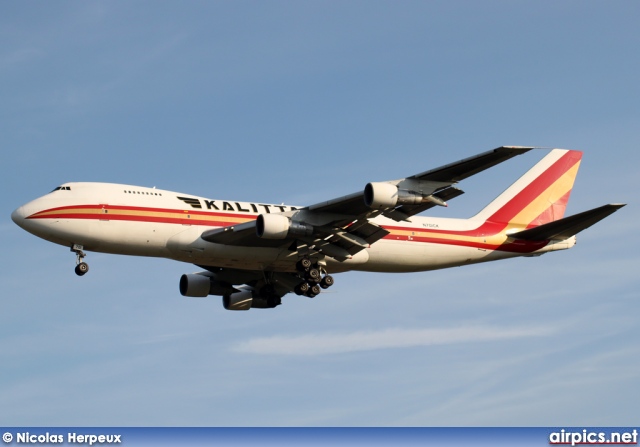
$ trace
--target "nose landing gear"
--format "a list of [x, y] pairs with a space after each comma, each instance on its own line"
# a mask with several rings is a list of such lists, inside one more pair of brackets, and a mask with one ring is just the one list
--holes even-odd
[[71, 248], [72, 252], [76, 253], [76, 263], [75, 272], [78, 276], [82, 276], [88, 272], [89, 268], [88, 264], [83, 261], [83, 260], [86, 255], [83, 250], [83, 246], [78, 244], [74, 244]]

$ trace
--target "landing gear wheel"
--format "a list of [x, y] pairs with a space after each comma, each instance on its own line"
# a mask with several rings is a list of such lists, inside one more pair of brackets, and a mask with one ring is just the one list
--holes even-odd
[[317, 295], [318, 294], [314, 293], [310, 290], [305, 294], [306, 297], [311, 298], [315, 298]]
[[301, 281], [294, 287], [293, 291], [298, 295], [302, 295], [310, 298], [314, 298], [322, 292], [322, 290], [331, 287], [334, 283], [333, 277], [328, 274], [324, 260], [314, 261], [308, 257], [300, 257], [295, 265], [297, 271], [296, 278]]
[[320, 294], [321, 290], [320, 291], [320, 286], [316, 284], [315, 286], [311, 287], [307, 293], [308, 298], [312, 298]]
[[309, 297], [310, 298], [314, 298], [319, 295], [322, 290], [320, 290], [320, 286], [316, 284], [314, 287], [313, 285], [305, 295]]
[[326, 289], [333, 285], [334, 284], [334, 280], [332, 276], [328, 275], [325, 275], [320, 282], [320, 287], [324, 289]]
[[302, 258], [296, 263], [296, 267], [298, 271], [303, 272], [307, 271], [311, 267], [312, 263], [310, 259], [306, 258]]
[[310, 268], [306, 275], [306, 276], [309, 281], [315, 283], [319, 282], [320, 278], [321, 275], [319, 270], [315, 268]]
[[75, 272], [78, 276], [82, 276], [88, 272], [89, 268], [88, 264], [84, 262], [80, 262], [75, 268]]
[[308, 292], [311, 287], [310, 287], [309, 283], [305, 282], [302, 282], [295, 287], [294, 292], [298, 295], [304, 295]]

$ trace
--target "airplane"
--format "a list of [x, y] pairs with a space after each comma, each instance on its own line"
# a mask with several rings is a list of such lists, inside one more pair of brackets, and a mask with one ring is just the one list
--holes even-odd
[[12, 220], [25, 230], [45, 240], [68, 247], [77, 255], [75, 271], [80, 277], [88, 272], [85, 251], [164, 258], [194, 264], [204, 271], [181, 275], [178, 291], [185, 297], [221, 296], [226, 310], [248, 310], [252, 308], [274, 308], [282, 303], [281, 298], [290, 292], [312, 298], [335, 283], [332, 275], [353, 270], [375, 272], [419, 272], [523, 256], [533, 256], [574, 247], [578, 233], [608, 216], [626, 204], [612, 203], [567, 217], [564, 213], [583, 154], [577, 150], [552, 149], [524, 175], [473, 217], [462, 219], [415, 216], [435, 206], [444, 206], [464, 192], [456, 186], [462, 180], [538, 147], [503, 146], [456, 162], [401, 179], [369, 183], [359, 192], [308, 206], [296, 206], [217, 200], [153, 188], [119, 184], [80, 182], [65, 183], [47, 194], [17, 208], [12, 214]]

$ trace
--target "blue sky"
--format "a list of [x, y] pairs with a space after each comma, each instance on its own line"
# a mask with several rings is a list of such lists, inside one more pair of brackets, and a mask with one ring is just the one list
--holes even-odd
[[[640, 119], [638, 2], [235, 2], [3, 2], [0, 6], [0, 131], [2, 194], [0, 336], [0, 420], [4, 425], [395, 426], [482, 425], [634, 425], [640, 412], [640, 257], [636, 234]], [[89, 253], [90, 274], [80, 279], [73, 272], [75, 258], [68, 250], [33, 237], [10, 222], [11, 210], [67, 181], [108, 181], [151, 186], [214, 198], [305, 205], [360, 190], [367, 182], [404, 177], [502, 145], [533, 145], [584, 150], [583, 162], [567, 211], [572, 214], [610, 202], [626, 202], [629, 206], [579, 236], [576, 248], [559, 253], [434, 272], [392, 275], [357, 273], [340, 274], [332, 290], [312, 300], [291, 295], [274, 311], [225, 312], [218, 297], [201, 300], [182, 298], [178, 291], [179, 276], [198, 268], [170, 261]], [[471, 217], [544, 154], [527, 154], [461, 183], [467, 193], [434, 215]]]

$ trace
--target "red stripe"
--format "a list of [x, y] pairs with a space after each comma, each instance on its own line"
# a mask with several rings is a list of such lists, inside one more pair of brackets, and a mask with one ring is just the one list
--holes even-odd
[[178, 217], [172, 218], [166, 217], [144, 216], [120, 215], [108, 213], [109, 214], [86, 214], [78, 213], [68, 214], [60, 213], [44, 216], [31, 216], [28, 218], [39, 219], [68, 219], [116, 221], [150, 222], [159, 223], [181, 224], [198, 225], [216, 227], [236, 225], [244, 222], [227, 221], [223, 220], [206, 220], [194, 218]]
[[[101, 214], [109, 218], [108, 220], [115, 220], [116, 214], [109, 212], [114, 211], [130, 211], [171, 213], [183, 216], [189, 215], [226, 218], [234, 218], [250, 220], [256, 219], [257, 214], [226, 213], [224, 212], [204, 211], [173, 209], [136, 207], [132, 206], [106, 205], [78, 205], [53, 208], [45, 210], [35, 213], [27, 218], [33, 219], [40, 218], [99, 218], [97, 214], [90, 214], [64, 213], [64, 211], [83, 209], [81, 210], [94, 210], [100, 212], [104, 210], [110, 211], [107, 213]], [[123, 220], [128, 220], [125, 218], [131, 218], [131, 220], [139, 220], [135, 216], [125, 215]], [[145, 216], [151, 219], [163, 219], [150, 216]], [[54, 211], [60, 211], [60, 213], [48, 214]], [[90, 217], [76, 217], [78, 216], [92, 216]], [[237, 222], [232, 222], [229, 224], [237, 224]]]
[[444, 230], [429, 228], [411, 227], [389, 226], [382, 226], [382, 228], [392, 231], [401, 231], [424, 232], [461, 236], [474, 237], [492, 236], [502, 232], [506, 226], [506, 223], [489, 222], [483, 222], [481, 226], [475, 229], [459, 231], [451, 230]]
[[415, 242], [436, 244], [443, 245], [453, 245], [494, 251], [495, 250], [516, 253], [530, 253], [540, 249], [547, 245], [549, 241], [529, 241], [519, 240], [499, 245], [495, 244], [490, 244], [477, 241], [464, 241], [452, 239], [434, 238], [428, 237], [410, 236], [389, 234], [383, 239]]

